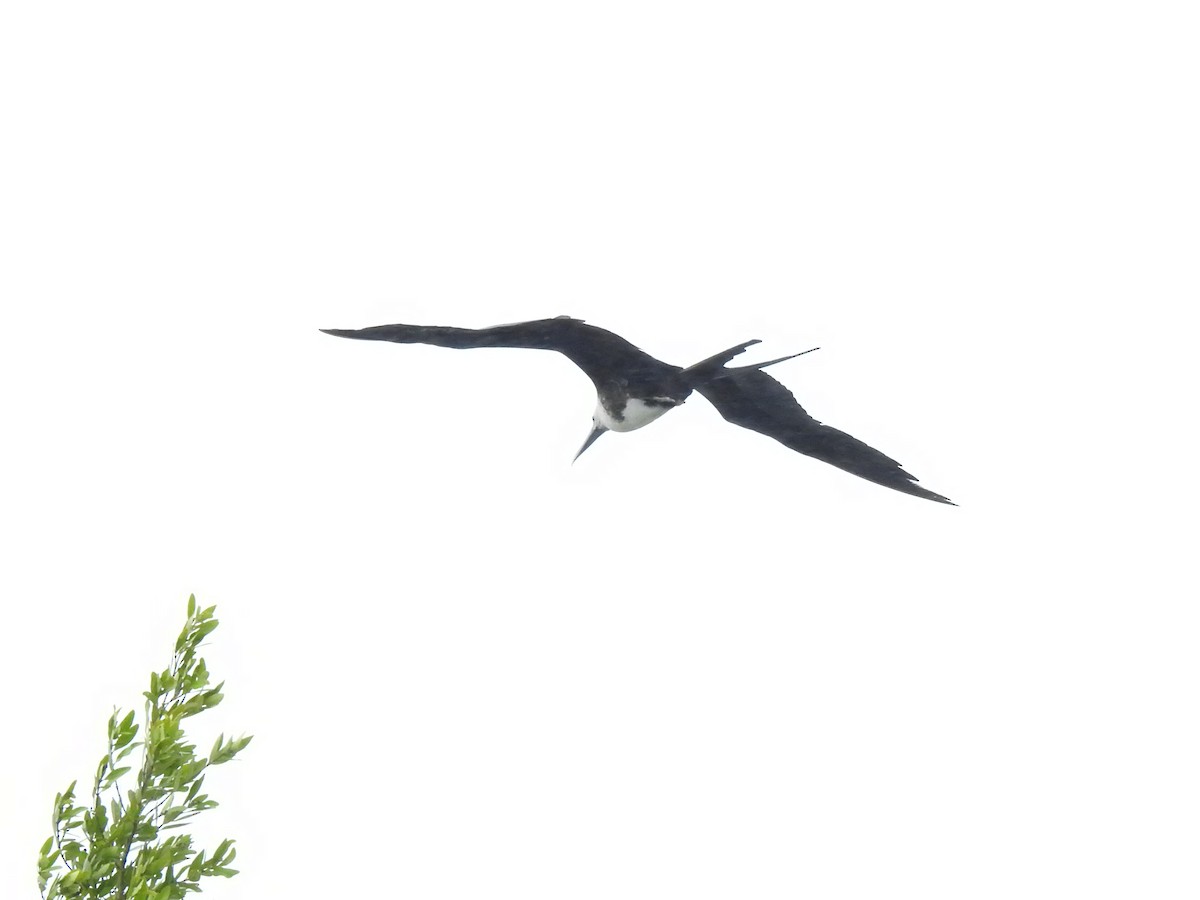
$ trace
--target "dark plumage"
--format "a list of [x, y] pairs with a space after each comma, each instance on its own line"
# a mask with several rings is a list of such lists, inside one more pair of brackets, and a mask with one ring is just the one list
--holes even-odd
[[949, 499], [923, 487], [895, 461], [854, 437], [816, 421], [797, 402], [791, 392], [761, 369], [799, 354], [748, 366], [726, 367], [727, 363], [758, 340], [742, 343], [685, 369], [657, 360], [620, 336], [570, 317], [561, 317], [475, 329], [437, 326], [385, 325], [355, 330], [323, 329], [326, 333], [345, 338], [426, 344], [457, 349], [497, 347], [551, 350], [562, 353], [587, 374], [597, 389], [598, 400], [592, 431], [579, 454], [606, 430], [625, 431], [641, 427], [683, 402], [695, 390], [705, 397], [727, 421], [776, 439], [789, 448], [886, 487], [942, 503], [953, 504]]

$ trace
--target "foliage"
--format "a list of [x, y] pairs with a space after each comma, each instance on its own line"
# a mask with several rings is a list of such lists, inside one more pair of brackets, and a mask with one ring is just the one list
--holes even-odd
[[[86, 805], [78, 804], [74, 782], [54, 799], [53, 833], [40, 850], [39, 887], [45, 900], [84, 898], [88, 900], [178, 900], [191, 891], [201, 891], [200, 879], [210, 876], [233, 877], [234, 842], [226, 838], [211, 853], [194, 851], [190, 834], [163, 835], [181, 827], [199, 813], [219, 805], [202, 791], [207, 767], [231, 761], [252, 739], [248, 736], [228, 740], [219, 735], [207, 758], [197, 758], [194, 745], [186, 743], [182, 722], [221, 703], [223, 682], [211, 688], [206, 663], [196, 655], [202, 641], [218, 626], [213, 607], [197, 610], [194, 595], [188, 601], [186, 625], [177, 640], [169, 669], [150, 673], [150, 689], [144, 693], [146, 727], [141, 741], [134, 740], [140, 731], [132, 710], [122, 717], [117, 709], [108, 720], [108, 749], [100, 761]], [[132, 754], [140, 749], [141, 760], [134, 775]], [[135, 782], [123, 793], [122, 780]]]

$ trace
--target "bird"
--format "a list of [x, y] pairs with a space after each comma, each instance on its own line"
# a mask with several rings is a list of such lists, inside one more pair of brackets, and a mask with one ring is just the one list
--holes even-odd
[[475, 329], [458, 327], [393, 324], [354, 329], [319, 329], [326, 334], [349, 339], [424, 344], [453, 349], [490, 348], [519, 348], [558, 351], [589, 376], [598, 394], [590, 432], [575, 457], [576, 461], [605, 432], [628, 432], [644, 427], [681, 404], [695, 391], [708, 400], [727, 421], [777, 440], [789, 449], [832, 465], [874, 483], [935, 502], [956, 505], [950, 499], [925, 488], [895, 460], [846, 433], [819, 422], [808, 414], [786, 387], [762, 370], [816, 349], [748, 365], [729, 367], [728, 363], [761, 340], [748, 340], [684, 368], [656, 359], [617, 334], [568, 315]]

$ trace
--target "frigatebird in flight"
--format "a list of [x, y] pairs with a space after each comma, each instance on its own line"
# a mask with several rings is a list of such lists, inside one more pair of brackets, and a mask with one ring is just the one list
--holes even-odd
[[776, 439], [787, 447], [878, 484], [919, 497], [954, 505], [949, 499], [923, 487], [894, 460], [857, 439], [812, 418], [784, 386], [761, 370], [802, 353], [745, 366], [727, 368], [726, 364], [760, 340], [747, 341], [683, 369], [650, 356], [620, 336], [565, 315], [553, 318], [476, 329], [395, 324], [353, 330], [321, 329], [329, 335], [356, 339], [425, 344], [458, 349], [495, 347], [552, 350], [564, 354], [591, 379], [599, 396], [591, 430], [576, 459], [605, 431], [626, 432], [643, 427], [682, 403], [696, 390], [729, 422]]

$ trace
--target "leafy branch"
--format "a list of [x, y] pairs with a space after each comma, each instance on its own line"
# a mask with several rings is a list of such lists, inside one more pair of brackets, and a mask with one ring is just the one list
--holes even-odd
[[[181, 827], [201, 812], [219, 805], [202, 791], [206, 769], [229, 761], [250, 743], [251, 735], [229, 740], [219, 735], [207, 758], [196, 758], [195, 746], [186, 742], [182, 721], [216, 706], [223, 700], [223, 682], [211, 688], [206, 663], [196, 655], [203, 640], [218, 626], [214, 607], [197, 610], [194, 594], [188, 601], [187, 621], [177, 640], [169, 668], [150, 674], [150, 689], [146, 691], [143, 740], [135, 740], [140, 730], [132, 710], [122, 717], [117, 709], [107, 721], [107, 751], [99, 762], [86, 806], [78, 804], [74, 782], [54, 799], [53, 832], [40, 849], [39, 887], [44, 899], [81, 898], [88, 900], [180, 900], [190, 891], [201, 891], [200, 879], [212, 876], [230, 877], [238, 873], [230, 867], [236, 855], [231, 839], [224, 840], [211, 853], [194, 851], [190, 834], [161, 835]], [[142, 750], [133, 786], [122, 792], [122, 783], [134, 770], [133, 753]]]

